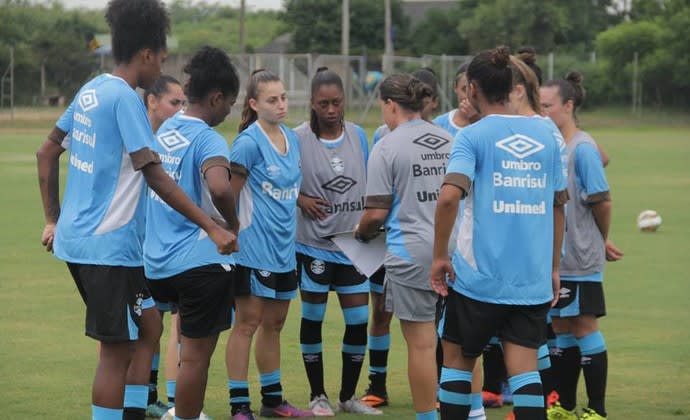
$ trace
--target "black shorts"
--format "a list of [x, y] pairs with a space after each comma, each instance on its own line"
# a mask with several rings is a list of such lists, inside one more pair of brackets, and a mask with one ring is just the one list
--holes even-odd
[[562, 280], [558, 301], [555, 307], [550, 312], [551, 316], [560, 318], [575, 317], [581, 315], [593, 315], [597, 317], [601, 317], [606, 315], [606, 311], [603, 285], [601, 282], [587, 281], [574, 281]]
[[446, 307], [442, 338], [446, 340], [462, 346], [462, 352], [465, 357], [478, 357], [495, 334], [502, 340], [526, 347], [536, 349], [540, 347], [546, 340], [546, 317], [550, 306], [550, 302], [538, 305], [513, 305], [495, 304], [478, 301], [465, 296], [451, 289], [446, 299]]
[[297, 253], [297, 274], [299, 281], [300, 289], [305, 292], [318, 293], [328, 293], [331, 289], [340, 294], [368, 293], [370, 288], [368, 280], [365, 276], [361, 274], [351, 265], [328, 262], [299, 253]]
[[238, 265], [235, 280], [234, 294], [236, 297], [247, 296], [253, 296], [271, 299], [286, 300], [294, 299], [297, 295], [298, 278], [295, 270], [281, 273], [273, 273], [268, 271], [255, 269]]
[[137, 340], [139, 336], [139, 330], [140, 320], [143, 310], [154, 308], [155, 304], [148, 289], [143, 267], [108, 266], [72, 263], [67, 263], [69, 269], [81, 296], [86, 306], [85, 331], [86, 335], [104, 343], [120, 343]]
[[382, 267], [370, 277], [370, 290], [372, 293], [381, 294], [381, 296], [384, 292], [385, 268]]
[[235, 272], [234, 267], [227, 265], [211, 264], [186, 271], [166, 279], [150, 280], [149, 284], [155, 300], [175, 303], [180, 317], [180, 329], [181, 335], [191, 338], [200, 338], [213, 336], [227, 329], [232, 325], [233, 287]]

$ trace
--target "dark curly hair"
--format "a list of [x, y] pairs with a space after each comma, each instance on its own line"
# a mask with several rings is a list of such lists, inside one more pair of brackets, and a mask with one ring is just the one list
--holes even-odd
[[160, 0], [111, 0], [108, 4], [105, 15], [106, 20], [111, 30], [112, 53], [116, 63], [129, 63], [136, 53], [142, 49], [149, 48], [157, 53], [167, 48], [166, 36], [170, 29], [170, 19], [165, 5]]
[[217, 48], [209, 46], [205, 46], [198, 50], [185, 66], [183, 71], [190, 76], [184, 86], [184, 91], [190, 103], [198, 103], [214, 90], [219, 90], [225, 97], [237, 97], [240, 83], [237, 71], [235, 67], [231, 62], [229, 56], [223, 51]]

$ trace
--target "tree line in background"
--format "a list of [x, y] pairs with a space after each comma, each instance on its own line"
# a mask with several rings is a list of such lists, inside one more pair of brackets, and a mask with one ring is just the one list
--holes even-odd
[[[542, 68], [549, 52], [556, 53], [554, 76], [560, 76], [568, 70], [575, 69], [585, 73], [589, 104], [630, 104], [634, 72], [640, 82], [635, 90], [645, 104], [683, 106], [690, 105], [690, 55], [686, 46], [690, 36], [690, 0], [520, 0], [459, 0], [448, 10], [430, 9], [422, 20], [413, 26], [405, 15], [401, 0], [391, 0], [394, 46], [397, 55], [420, 56], [424, 54], [469, 55], [502, 43], [516, 48], [525, 44], [536, 48]], [[64, 8], [59, 1], [0, 0], [0, 74], [8, 67], [10, 45], [15, 49], [15, 88], [18, 104], [35, 104], [40, 94], [41, 67], [45, 72], [48, 86], [45, 94], [73, 95], [81, 84], [100, 69], [100, 59], [87, 48], [89, 34], [107, 33], [102, 10], [72, 10]], [[265, 46], [280, 34], [291, 33], [290, 51], [339, 54], [341, 46], [341, 0], [284, 0], [284, 11], [251, 11], [245, 15], [247, 53]], [[188, 0], [173, 0], [169, 6], [178, 53], [189, 53], [209, 42], [231, 53], [239, 53], [239, 9], [225, 6], [202, 4]], [[384, 1], [350, 0], [350, 54], [369, 56], [369, 63], [377, 63], [384, 47]]]

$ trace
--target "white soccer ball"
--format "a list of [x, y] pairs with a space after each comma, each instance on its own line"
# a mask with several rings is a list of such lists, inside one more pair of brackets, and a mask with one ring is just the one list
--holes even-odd
[[662, 222], [662, 218], [656, 211], [652, 210], [645, 210], [638, 215], [637, 221], [637, 225], [640, 230], [644, 232], [654, 232], [661, 226]]

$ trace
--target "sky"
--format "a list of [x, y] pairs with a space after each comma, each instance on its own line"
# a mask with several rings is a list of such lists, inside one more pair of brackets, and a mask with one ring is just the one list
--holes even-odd
[[[248, 10], [263, 10], [267, 9], [274, 10], [281, 9], [282, 7], [283, 0], [245, 0], [246, 5]], [[67, 8], [79, 8], [83, 7], [94, 8], [104, 8], [108, 2], [108, 0], [60, 0]], [[240, 3], [240, 0], [206, 0], [205, 2], [213, 4], [214, 3], [238, 7]], [[193, 1], [196, 3], [200, 1]]]

